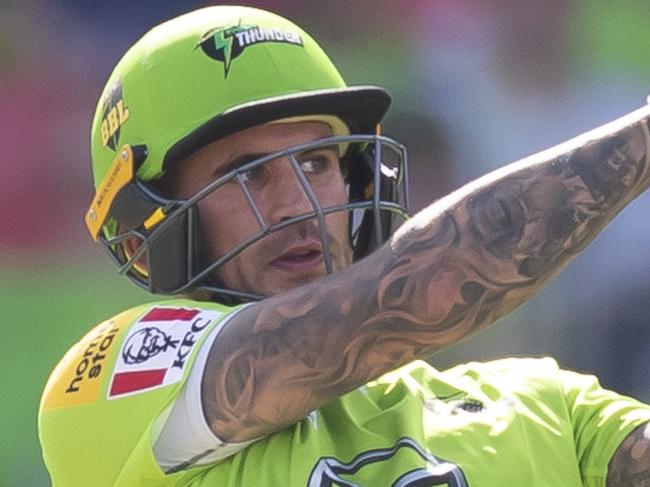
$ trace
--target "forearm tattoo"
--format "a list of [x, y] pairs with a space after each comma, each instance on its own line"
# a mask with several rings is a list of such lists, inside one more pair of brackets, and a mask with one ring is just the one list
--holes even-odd
[[509, 165], [466, 186], [418, 213], [400, 228], [389, 243], [364, 260], [319, 281], [267, 299], [242, 311], [226, 326], [211, 350], [203, 383], [204, 410], [213, 430], [226, 441], [240, 441], [262, 436], [293, 423], [326, 402], [386, 372], [464, 338], [496, 320], [531, 297], [589, 243], [624, 206], [646, 189], [650, 182], [648, 114], [645, 110], [530, 158]]
[[608, 468], [607, 483], [607, 487], [650, 487], [650, 423], [639, 427], [631, 433], [619, 447], [611, 461]]

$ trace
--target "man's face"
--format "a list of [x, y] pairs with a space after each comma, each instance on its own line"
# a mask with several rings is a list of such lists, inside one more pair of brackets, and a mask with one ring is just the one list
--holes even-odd
[[[216, 279], [226, 288], [265, 295], [269, 295], [307, 283], [326, 274], [323, 250], [316, 219], [312, 218], [286, 227], [259, 240], [217, 270]], [[251, 128], [223, 138], [201, 149], [177, 165], [172, 175], [173, 193], [176, 198], [189, 198], [213, 180], [246, 163], [272, 153], [332, 135], [330, 127], [325, 122], [304, 122], [267, 124]], [[203, 259], [207, 265], [261, 229], [242, 189], [236, 181], [232, 180], [204, 198], [198, 203], [202, 235]], [[273, 225], [295, 216], [312, 212], [313, 208], [308, 199], [288, 158], [278, 158], [257, 167], [243, 174], [246, 185], [266, 224]], [[339, 163], [339, 155], [335, 146], [308, 151], [296, 157], [301, 168], [322, 207], [345, 204], [347, 200], [347, 193]], [[347, 212], [337, 212], [326, 216], [333, 270], [339, 270], [352, 262], [352, 252], [349, 244]]]

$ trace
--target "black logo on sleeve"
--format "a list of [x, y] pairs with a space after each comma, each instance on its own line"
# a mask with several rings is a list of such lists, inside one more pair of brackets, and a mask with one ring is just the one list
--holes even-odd
[[180, 340], [175, 340], [158, 328], [154, 327], [147, 327], [141, 329], [129, 336], [122, 352], [122, 358], [126, 364], [140, 364], [161, 353], [166, 351], [170, 348], [176, 348]]

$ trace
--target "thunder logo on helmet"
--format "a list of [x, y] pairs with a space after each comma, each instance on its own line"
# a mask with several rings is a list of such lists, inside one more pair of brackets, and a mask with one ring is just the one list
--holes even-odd
[[198, 44], [207, 56], [224, 63], [224, 78], [227, 78], [230, 69], [231, 61], [240, 55], [246, 47], [265, 42], [277, 42], [303, 46], [302, 36], [296, 32], [272, 28], [266, 28], [253, 25], [239, 25], [212, 29], [201, 36]]

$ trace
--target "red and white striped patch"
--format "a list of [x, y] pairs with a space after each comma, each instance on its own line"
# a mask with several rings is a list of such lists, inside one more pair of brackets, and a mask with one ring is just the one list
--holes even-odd
[[120, 350], [113, 372], [108, 392], [108, 400], [155, 389], [172, 384], [181, 380], [187, 367], [189, 357], [196, 344], [207, 331], [210, 325], [223, 314], [218, 311], [167, 307], [154, 307], [131, 326]]

